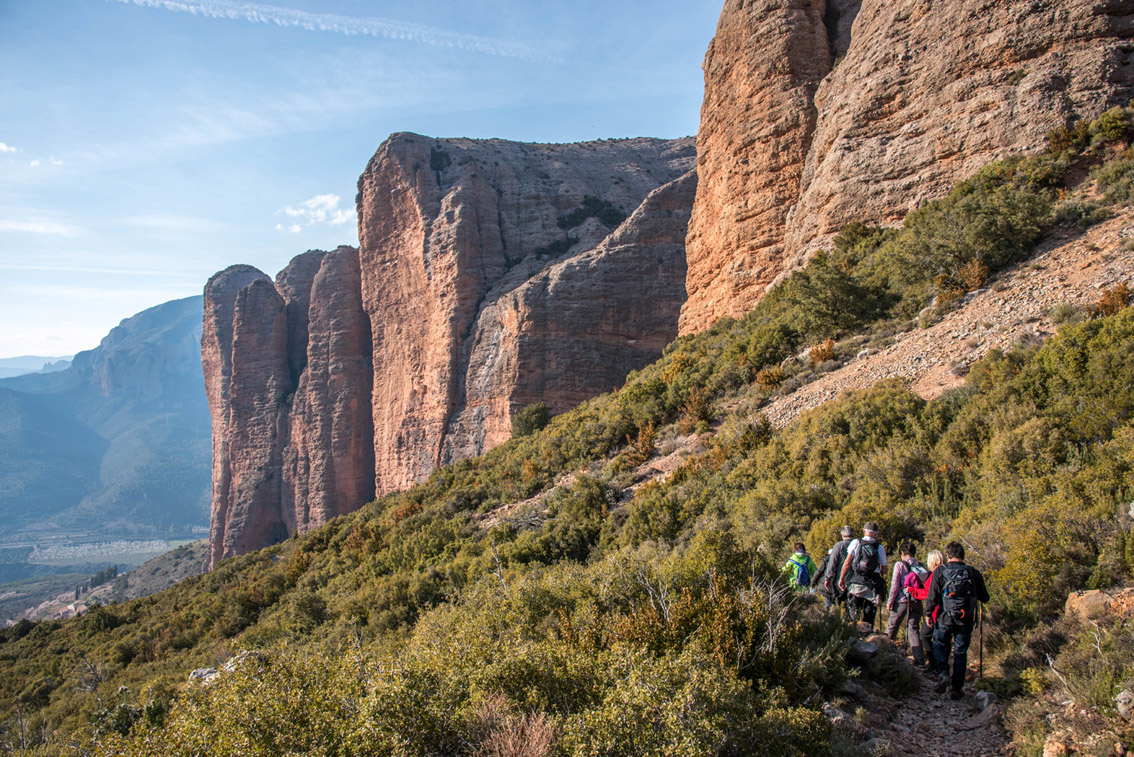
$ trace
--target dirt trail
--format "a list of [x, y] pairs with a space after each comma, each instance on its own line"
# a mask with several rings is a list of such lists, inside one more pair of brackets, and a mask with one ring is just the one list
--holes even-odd
[[890, 724], [882, 731], [882, 737], [890, 743], [891, 754], [915, 757], [989, 757], [1008, 754], [1008, 737], [1000, 724], [998, 702], [982, 710], [977, 708], [971, 695], [956, 701], [949, 700], [948, 695], [936, 694], [931, 676], [921, 674], [921, 688], [915, 694], [895, 702], [898, 706], [893, 710]]
[[[918, 670], [916, 690], [905, 696], [893, 697], [884, 695], [866, 679], [848, 684], [839, 692], [848, 698], [842, 710], [826, 708], [827, 717], [837, 729], [844, 729], [861, 744], [862, 754], [880, 757], [991, 757], [1010, 754], [1008, 737], [1000, 721], [1003, 705], [992, 695], [974, 693], [971, 683], [966, 684], [964, 698], [954, 701], [946, 694], [936, 693], [937, 676]], [[893, 648], [892, 643], [882, 634], [872, 634], [859, 643], [859, 647]], [[860, 711], [852, 724], [849, 714], [852, 710]]]
[[918, 394], [929, 399], [963, 383], [968, 367], [995, 348], [1007, 350], [1027, 336], [1047, 337], [1057, 331], [1048, 311], [1063, 303], [1084, 306], [1097, 304], [1102, 290], [1134, 279], [1134, 253], [1125, 246], [1134, 236], [1134, 209], [1125, 209], [1081, 235], [1058, 229], [1030, 260], [998, 274], [985, 287], [967, 296], [965, 303], [929, 328], [912, 330], [898, 335], [893, 345], [855, 360], [766, 405], [762, 411], [775, 427], [784, 427], [802, 413], [817, 407], [847, 389], [866, 388], [885, 378], [904, 378]]

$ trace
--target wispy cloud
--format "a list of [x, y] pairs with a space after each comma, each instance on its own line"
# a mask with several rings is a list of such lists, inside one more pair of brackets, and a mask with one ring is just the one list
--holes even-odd
[[231, 0], [117, 0], [123, 3], [178, 12], [184, 12], [209, 18], [238, 20], [318, 31], [410, 41], [432, 46], [458, 49], [490, 55], [524, 59], [546, 58], [536, 48], [516, 42], [451, 31], [429, 26], [381, 18], [363, 18], [323, 13], [314, 13], [275, 6]]
[[[308, 226], [324, 223], [331, 226], [336, 226], [352, 222], [356, 216], [355, 209], [343, 209], [339, 207], [341, 199], [338, 195], [328, 193], [316, 195], [296, 206], [287, 206], [278, 210], [277, 214], [282, 213], [302, 221]], [[298, 233], [301, 229], [300, 223], [293, 223], [287, 226], [277, 224], [276, 229]]]
[[39, 234], [46, 234], [68, 236], [74, 233], [73, 229], [60, 223], [53, 222], [0, 220], [0, 232], [15, 232]]
[[0, 142], [0, 153], [14, 153], [19, 152], [18, 148], [5, 144], [7, 143]]

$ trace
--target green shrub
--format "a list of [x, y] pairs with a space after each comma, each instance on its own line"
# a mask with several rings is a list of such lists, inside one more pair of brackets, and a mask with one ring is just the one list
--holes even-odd
[[527, 405], [518, 413], [512, 417], [512, 437], [521, 437], [528, 436], [545, 428], [550, 421], [551, 417], [550, 407], [543, 401]]

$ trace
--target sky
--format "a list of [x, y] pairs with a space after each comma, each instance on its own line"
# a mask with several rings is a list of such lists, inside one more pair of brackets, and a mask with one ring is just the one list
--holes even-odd
[[500, 138], [533, 142], [566, 142], [634, 136], [680, 137], [696, 133], [703, 90], [701, 63], [721, 11], [721, 0], [440, 0], [412, 3], [381, 0], [0, 0], [0, 358], [22, 355], [61, 356], [92, 348], [118, 321], [164, 301], [199, 294], [211, 274], [237, 263], [252, 264], [272, 276], [298, 253], [356, 243], [355, 184], [370, 157], [390, 132], [410, 131], [437, 137]]

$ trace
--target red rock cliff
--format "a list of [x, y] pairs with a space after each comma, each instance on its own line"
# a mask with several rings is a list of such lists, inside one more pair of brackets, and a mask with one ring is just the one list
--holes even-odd
[[677, 334], [677, 319], [685, 294], [684, 242], [696, 184], [693, 140], [623, 140], [574, 145], [533, 145], [497, 141], [441, 140], [399, 133], [382, 145], [359, 182], [360, 251], [305, 252], [272, 281], [257, 270], [239, 265], [216, 275], [206, 288], [203, 360], [214, 425], [214, 482], [211, 562], [272, 543], [356, 508], [381, 492], [410, 485], [443, 464], [483, 452], [510, 437], [512, 413], [533, 402], [546, 401], [557, 413], [621, 384], [627, 373], [653, 361]]
[[771, 285], [851, 220], [892, 225], [920, 202], [939, 195], [983, 165], [1014, 152], [1042, 148], [1047, 131], [1074, 116], [1090, 117], [1134, 95], [1131, 40], [1134, 36], [1134, 3], [1129, 0], [826, 0], [727, 0], [704, 65], [706, 87], [698, 145], [699, 186], [688, 238], [688, 299], [681, 316], [681, 333], [700, 331], [720, 316], [747, 312]]
[[361, 308], [357, 250], [344, 247], [329, 253], [315, 251], [299, 256], [273, 281], [249, 266], [234, 266], [212, 277], [205, 289], [205, 317], [202, 338], [202, 360], [213, 425], [213, 485], [210, 562], [272, 544], [372, 499], [373, 485], [370, 421], [369, 322]]
[[[693, 165], [693, 140], [617, 140], [567, 145], [520, 144], [494, 140], [437, 139], [398, 133], [381, 146], [360, 180], [358, 197], [363, 301], [371, 320], [374, 364], [374, 449], [378, 492], [409, 486], [443, 463], [482, 452], [510, 436], [510, 414], [529, 402], [541, 399], [559, 411], [619, 384], [627, 372], [657, 358], [664, 343], [676, 335], [676, 314], [683, 299], [683, 266], [672, 257], [683, 245], [684, 210], [662, 210], [674, 227], [649, 244], [608, 245], [593, 264], [579, 257], [618, 237], [621, 217], [638, 209], [651, 191], [686, 174]], [[628, 270], [641, 269], [637, 288], [624, 287]], [[688, 199], [689, 180], [666, 197]], [[648, 291], [665, 292], [652, 301], [639, 295]], [[658, 265], [659, 255], [673, 264]]]

